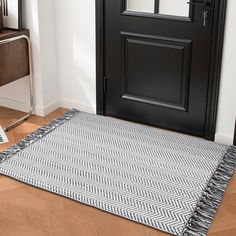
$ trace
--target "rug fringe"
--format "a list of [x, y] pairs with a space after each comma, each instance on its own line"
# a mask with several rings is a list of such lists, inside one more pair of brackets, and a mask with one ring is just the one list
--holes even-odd
[[1, 152], [0, 155], [0, 164], [10, 158], [15, 154], [19, 152], [38, 140], [40, 139], [60, 126], [67, 121], [74, 117], [79, 111], [75, 109], [74, 109], [65, 113], [61, 116], [58, 117], [49, 123], [40, 128], [31, 134], [27, 136], [23, 139], [18, 142], [5, 151]]
[[193, 213], [185, 227], [181, 235], [184, 236], [205, 236], [210, 226], [216, 212], [222, 200], [227, 186], [234, 173], [235, 168], [236, 164], [236, 146], [231, 146], [228, 150], [212, 177], [207, 186], [204, 192]]

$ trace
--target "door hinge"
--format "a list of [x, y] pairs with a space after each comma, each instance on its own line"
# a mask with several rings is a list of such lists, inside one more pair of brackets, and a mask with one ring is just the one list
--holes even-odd
[[107, 80], [106, 76], [104, 76], [103, 86], [103, 90], [104, 96], [107, 92]]

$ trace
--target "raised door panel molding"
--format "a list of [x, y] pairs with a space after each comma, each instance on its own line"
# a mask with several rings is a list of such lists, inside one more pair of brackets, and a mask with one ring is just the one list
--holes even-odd
[[[124, 99], [141, 102], [152, 105], [166, 107], [179, 110], [186, 111], [188, 110], [189, 91], [189, 84], [191, 65], [191, 46], [192, 42], [189, 40], [176, 39], [159, 37], [149, 35], [133, 34], [122, 32], [122, 69], [123, 73], [121, 97]], [[159, 76], [153, 76], [154, 74]]]

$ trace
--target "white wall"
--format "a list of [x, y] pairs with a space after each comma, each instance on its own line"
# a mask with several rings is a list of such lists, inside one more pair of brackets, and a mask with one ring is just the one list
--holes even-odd
[[39, 31], [40, 50], [41, 68], [41, 72], [42, 90], [43, 106], [38, 109], [36, 108], [37, 113], [42, 114], [42, 116], [46, 115], [56, 109], [60, 106], [59, 101], [60, 100], [59, 93], [59, 85], [58, 76], [56, 52], [57, 50], [56, 46], [55, 15], [54, 0], [38, 0], [38, 9]]
[[223, 57], [222, 72], [220, 91], [219, 107], [218, 112], [217, 126], [216, 141], [220, 143], [231, 144], [233, 143], [234, 127], [236, 115], [236, 43], [235, 45], [236, 39], [236, 16], [235, 12], [236, 6], [236, 0], [228, 0], [227, 14], [225, 36]]
[[[59, 106], [59, 85], [57, 77], [56, 55], [55, 36], [54, 28], [55, 24], [54, 7], [53, 1], [43, 0], [23, 0], [23, 27], [30, 29], [30, 35], [32, 43], [33, 65], [34, 93], [35, 114], [43, 116], [52, 111]], [[25, 78], [5, 86], [0, 89], [0, 104], [16, 109], [27, 111], [29, 106], [29, 91], [27, 78]]]
[[57, 45], [57, 54], [58, 74], [60, 90], [60, 94], [61, 106], [69, 108], [73, 107], [84, 111], [96, 113], [96, 95], [95, 52], [96, 54], [95, 45], [95, 0], [55, 0], [56, 31]]

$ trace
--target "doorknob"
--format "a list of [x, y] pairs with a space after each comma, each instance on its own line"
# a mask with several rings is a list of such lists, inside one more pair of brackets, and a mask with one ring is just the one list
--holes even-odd
[[205, 0], [201, 1], [196, 2], [198, 1], [195, 2], [191, 2], [193, 1], [190, 2], [187, 2], [187, 4], [194, 5], [207, 6], [211, 5], [211, 0]]

